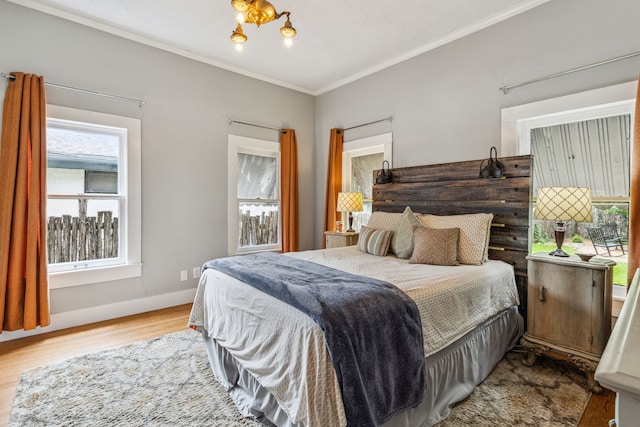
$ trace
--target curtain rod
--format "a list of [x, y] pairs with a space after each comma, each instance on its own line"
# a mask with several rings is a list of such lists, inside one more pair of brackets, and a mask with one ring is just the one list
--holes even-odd
[[391, 122], [392, 120], [392, 116], [390, 116], [385, 118], [377, 120], [371, 122], [358, 125], [352, 126], [348, 128], [343, 129], [343, 131], [351, 130], [357, 128], [370, 125], [373, 124], [385, 121], [387, 121]]
[[[120, 100], [124, 101], [137, 103], [141, 107], [146, 104], [146, 101], [117, 95], [108, 94], [90, 90], [72, 87], [54, 83], [50, 83], [45, 81], [45, 86], [47, 86], [61, 89], [83, 93]], [[15, 76], [5, 73], [0, 73], [0, 77], [10, 80], [15, 80]]]
[[626, 59], [640, 55], [640, 51], [639, 51], [594, 63], [583, 66], [544, 76], [527, 81], [515, 84], [502, 86], [498, 89], [506, 95], [510, 89], [521, 86], [565, 75], [584, 70], [618, 61]]
[[287, 132], [283, 129], [269, 126], [258, 124], [246, 122], [241, 121], [232, 119], [228, 119], [228, 124], [230, 125], [235, 124], [239, 124], [267, 129], [274, 130], [280, 132], [285, 133]]

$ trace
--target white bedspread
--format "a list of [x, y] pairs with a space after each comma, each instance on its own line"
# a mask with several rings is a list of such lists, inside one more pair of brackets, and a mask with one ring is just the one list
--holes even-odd
[[[216, 270], [208, 269], [202, 275], [189, 321], [190, 325], [205, 328], [208, 334], [231, 353], [262, 385], [273, 394], [293, 422], [311, 426], [345, 426], [346, 422], [339, 385], [326, 348], [322, 332], [308, 316], [284, 303]], [[425, 356], [435, 353], [467, 333], [480, 323], [505, 309], [518, 304], [518, 297], [512, 266], [499, 261], [492, 261], [480, 266], [461, 265], [453, 267], [412, 264], [392, 256], [378, 257], [362, 253], [354, 246], [350, 247], [292, 253], [287, 255], [321, 264], [352, 273], [388, 281], [406, 292], [417, 304], [422, 322]]]

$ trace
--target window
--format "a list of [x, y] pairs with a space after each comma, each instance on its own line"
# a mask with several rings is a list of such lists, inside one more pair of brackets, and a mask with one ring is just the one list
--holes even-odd
[[106, 172], [86, 169], [84, 172], [85, 180], [84, 193], [97, 193], [118, 194], [118, 176], [117, 172]]
[[228, 198], [229, 214], [229, 253], [234, 254], [281, 249], [280, 224], [280, 148], [279, 143], [269, 141], [229, 135], [228, 165], [229, 177]]
[[361, 192], [363, 195], [363, 212], [353, 212], [353, 228], [358, 232], [361, 226], [366, 224], [372, 212], [373, 171], [381, 169], [383, 161], [387, 160], [391, 166], [392, 162], [392, 132], [375, 136], [343, 143], [343, 191]]
[[[502, 155], [534, 154], [534, 194], [538, 187], [561, 186], [577, 186], [591, 188], [594, 208], [594, 223], [599, 224], [615, 222], [621, 234], [625, 236], [628, 229], [628, 211], [631, 145], [634, 99], [637, 84], [634, 82], [505, 109], [502, 113]], [[582, 238], [589, 238], [585, 226], [593, 224], [569, 224], [565, 244], [579, 245]], [[627, 263], [618, 259], [614, 271], [614, 283], [625, 285]], [[533, 236], [529, 241], [542, 240], [549, 232], [537, 220], [532, 229]], [[614, 286], [614, 299], [624, 299], [624, 286]]]
[[140, 121], [136, 119], [49, 105], [47, 109], [47, 239], [51, 288], [57, 288], [140, 276]]

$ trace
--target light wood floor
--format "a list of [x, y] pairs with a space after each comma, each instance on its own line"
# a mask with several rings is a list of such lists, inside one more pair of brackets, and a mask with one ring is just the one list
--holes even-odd
[[186, 329], [190, 311], [192, 304], [188, 304], [150, 312], [39, 335], [0, 343], [0, 426], [4, 426], [8, 423], [18, 378], [21, 371], [64, 360], [77, 356], [102, 350], [119, 347], [132, 342], [148, 339]]
[[[18, 378], [21, 371], [56, 362], [80, 355], [121, 346], [129, 343], [183, 330], [187, 327], [191, 304], [179, 306], [112, 320], [0, 343], [0, 426], [5, 426], [8, 422]], [[602, 395], [593, 395], [590, 400], [580, 422], [578, 427], [606, 427], [609, 420], [614, 417], [614, 408], [615, 394], [606, 390]]]

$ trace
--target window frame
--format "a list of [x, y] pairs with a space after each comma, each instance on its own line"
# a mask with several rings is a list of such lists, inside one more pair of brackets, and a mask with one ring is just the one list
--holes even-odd
[[[593, 112], [606, 104], [615, 109], [618, 105], [635, 101], [637, 86], [637, 81], [617, 85], [531, 103], [505, 108], [501, 111], [501, 156], [508, 156], [524, 155], [530, 153], [530, 140], [529, 133], [531, 128], [540, 127], [540, 119], [550, 119], [569, 112], [575, 112], [574, 121], [587, 120], [593, 118]], [[612, 111], [610, 115], [618, 115], [617, 111]], [[635, 113], [632, 111], [632, 123]], [[579, 115], [582, 110], [583, 116]]]
[[141, 120], [134, 118], [47, 104], [47, 126], [51, 123], [58, 125], [66, 123], [84, 131], [94, 129], [98, 131], [108, 128], [121, 128], [127, 140], [120, 143], [120, 172], [118, 177], [119, 195], [87, 193], [87, 199], [109, 199], [118, 198], [120, 202], [120, 250], [117, 264], [113, 259], [107, 260], [93, 260], [86, 262], [65, 263], [66, 269], [50, 264], [49, 279], [49, 287], [53, 289], [138, 277], [142, 276], [141, 243]]
[[[227, 161], [228, 173], [228, 189], [227, 193], [228, 217], [228, 254], [233, 255], [282, 250], [282, 211], [281, 188], [281, 160], [280, 143], [272, 141], [229, 134], [228, 139], [228, 157]], [[277, 203], [278, 209], [278, 243], [240, 248], [239, 243], [239, 203], [252, 199], [239, 199], [237, 194], [238, 166], [238, 157], [240, 153], [276, 158], [277, 166], [277, 199], [264, 199], [263, 202]]]
[[[626, 114], [630, 114], [632, 125], [635, 121], [635, 99], [638, 85], [637, 80], [625, 83], [549, 99], [502, 109], [501, 116], [501, 150], [503, 156], [510, 156], [531, 154], [531, 129], [564, 123], [584, 121], [602, 117]], [[626, 288], [621, 286], [614, 286], [614, 300], [623, 301], [626, 297]], [[529, 250], [530, 252], [533, 239], [533, 227], [530, 223]], [[633, 158], [633, 131], [630, 135], [630, 158]]]
[[[389, 161], [389, 167], [393, 168], [392, 158], [393, 134], [391, 132], [346, 142], [343, 143], [342, 162], [342, 191], [348, 192], [358, 190], [352, 188], [351, 177], [352, 175], [351, 170], [352, 158], [373, 154], [383, 153], [383, 160]], [[354, 222], [354, 228], [359, 231], [360, 226], [366, 224], [370, 215], [369, 213], [353, 212]], [[372, 203], [372, 199], [363, 199], [363, 203]]]

